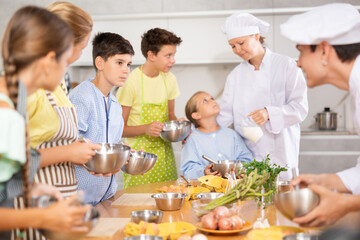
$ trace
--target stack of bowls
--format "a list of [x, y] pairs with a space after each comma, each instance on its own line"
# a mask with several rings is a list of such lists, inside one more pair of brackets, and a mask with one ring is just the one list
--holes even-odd
[[179, 210], [182, 206], [186, 197], [188, 196], [188, 194], [182, 193], [156, 193], [158, 194], [153, 194], [152, 196], [155, 200], [157, 208], [164, 211], [172, 211]]
[[96, 151], [96, 154], [85, 164], [83, 166], [92, 172], [105, 174], [110, 173], [114, 173], [118, 172], [125, 163], [129, 156], [131, 148], [128, 146], [121, 144], [116, 144], [102, 143], [100, 151]]
[[165, 121], [163, 129], [160, 135], [162, 139], [172, 142], [176, 142], [184, 140], [189, 134], [191, 129], [191, 123], [188, 121], [181, 121], [176, 120], [172, 121], [166, 122]]
[[124, 165], [121, 169], [124, 172], [128, 174], [135, 175], [139, 175], [143, 174], [147, 172], [155, 165], [157, 158], [158, 157], [154, 154], [140, 151], [135, 151], [137, 152], [130, 152], [130, 155], [128, 159], [128, 163]]

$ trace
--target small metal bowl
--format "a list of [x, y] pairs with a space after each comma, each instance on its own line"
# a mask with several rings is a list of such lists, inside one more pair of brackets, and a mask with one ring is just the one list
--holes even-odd
[[181, 121], [176, 120], [172, 121], [166, 122], [165, 121], [163, 129], [160, 135], [160, 137], [164, 139], [165, 140], [172, 142], [176, 142], [184, 140], [189, 134], [191, 129], [191, 123], [188, 121]]
[[142, 221], [153, 223], [161, 223], [162, 217], [163, 217], [163, 213], [162, 211], [152, 210], [143, 210], [141, 211], [132, 211], [130, 215], [131, 219], [131, 221], [138, 224], [141, 220]]
[[298, 234], [293, 234], [286, 236], [285, 236], [281, 239], [286, 240], [317, 240], [319, 239], [317, 235], [313, 235], [305, 233], [296, 233]]
[[213, 192], [209, 192], [207, 193], [200, 193], [195, 195], [195, 197], [199, 199], [201, 203], [209, 203], [214, 200], [218, 198], [223, 196], [225, 194], [223, 193]]
[[152, 198], [154, 198], [156, 203], [157, 208], [164, 211], [172, 211], [179, 210], [182, 206], [186, 197], [188, 197], [188, 194], [182, 193], [158, 193], [152, 195]]
[[40, 230], [40, 231], [47, 239], [56, 240], [64, 240], [62, 239], [71, 240], [75, 240], [83, 238], [89, 232], [94, 228], [97, 223], [98, 219], [100, 216], [98, 211], [93, 207], [87, 212], [87, 213], [84, 218], [84, 222], [83, 226], [84, 226], [88, 227], [89, 231], [87, 232], [61, 232], [44, 229]]
[[163, 240], [163, 238], [159, 236], [149, 235], [141, 234], [141, 235], [126, 237], [125, 236], [124, 240]]
[[134, 152], [130, 152], [130, 155], [128, 159], [128, 163], [124, 165], [121, 169], [124, 172], [128, 174], [135, 175], [140, 175], [145, 173], [149, 171], [155, 164], [157, 159], [157, 155], [150, 153], [138, 151]]
[[279, 193], [274, 195], [274, 202], [277, 209], [286, 217], [291, 220], [294, 218], [304, 216], [312, 210], [318, 205], [320, 201], [319, 196], [308, 188], [301, 189], [287, 192]]
[[93, 158], [83, 165], [86, 168], [90, 171], [97, 173], [101, 173], [103, 174], [110, 173], [114, 173], [120, 170], [120, 169], [125, 163], [130, 153], [131, 147], [121, 144], [117, 144], [101, 143], [101, 150], [97, 151]]
[[212, 169], [221, 173], [222, 177], [225, 177], [226, 174], [231, 172], [232, 171], [237, 172], [237, 170], [242, 168], [244, 163], [243, 161], [235, 160], [220, 160], [215, 164], [214, 162]]

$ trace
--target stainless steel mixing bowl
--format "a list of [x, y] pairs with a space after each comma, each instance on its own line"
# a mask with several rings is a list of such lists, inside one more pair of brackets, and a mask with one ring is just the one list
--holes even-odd
[[155, 200], [157, 208], [164, 211], [170, 211], [179, 210], [182, 206], [186, 197], [188, 196], [188, 194], [182, 193], [156, 193], [158, 194], [153, 194], [152, 196]]
[[243, 167], [242, 161], [234, 160], [220, 160], [215, 164], [213, 164], [213, 170], [216, 171], [220, 172], [223, 177], [225, 177], [227, 173], [229, 173], [232, 171], [236, 172], [237, 171]]
[[207, 193], [200, 193], [195, 195], [196, 199], [197, 197], [201, 203], [209, 203], [214, 200], [218, 198], [223, 196], [225, 194], [223, 193], [213, 192], [209, 192]]
[[306, 233], [296, 233], [298, 234], [294, 234], [286, 236], [283, 237], [283, 240], [317, 240], [320, 238], [316, 235], [314, 235]]
[[85, 164], [83, 166], [92, 172], [105, 174], [108, 173], [114, 173], [118, 171], [125, 163], [129, 156], [131, 148], [128, 146], [121, 144], [117, 144], [101, 143], [101, 150], [96, 151], [96, 155]]
[[130, 155], [128, 159], [128, 163], [124, 165], [121, 169], [124, 172], [128, 174], [135, 175], [140, 175], [145, 173], [149, 171], [155, 164], [157, 159], [157, 155], [150, 153], [138, 151], [134, 152], [130, 152]]
[[[66, 232], [68, 233], [46, 230], [41, 230], [41, 232], [47, 239], [56, 240], [65, 240], [63, 239], [70, 240], [74, 240], [81, 239], [89, 232], [80, 232], [82, 233], [76, 232]], [[99, 216], [100, 216], [98, 211], [93, 207], [92, 207], [86, 215], [84, 219], [84, 226], [88, 227], [89, 231], [94, 228], [98, 220]]]
[[243, 166], [244, 161], [238, 160], [214, 160], [205, 155], [202, 155], [202, 159], [203, 158], [213, 164], [213, 165], [212, 169], [221, 173], [222, 177], [226, 177], [226, 174], [232, 172], [238, 172]]
[[162, 211], [152, 210], [143, 210], [139, 211], [132, 211], [130, 215], [131, 221], [138, 224], [141, 220], [142, 221], [153, 223], [161, 223], [162, 217], [163, 217], [163, 213]]
[[164, 140], [167, 140], [172, 142], [176, 142], [184, 140], [189, 134], [191, 129], [191, 123], [188, 121], [181, 121], [175, 120], [173, 121], [165, 122], [164, 125], [163, 129], [160, 135]]
[[320, 201], [319, 196], [312, 191], [308, 188], [301, 189], [287, 192], [279, 193], [274, 195], [274, 202], [277, 209], [286, 217], [291, 220], [294, 218], [303, 216], [308, 213], [318, 205]]
[[124, 240], [162, 240], [164, 239], [160, 236], [150, 235], [141, 234], [141, 235], [126, 237], [125, 236]]

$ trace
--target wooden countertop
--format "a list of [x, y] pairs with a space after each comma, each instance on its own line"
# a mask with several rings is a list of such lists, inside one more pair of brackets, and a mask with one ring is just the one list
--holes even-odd
[[[143, 185], [125, 189], [118, 191], [113, 198], [104, 201], [95, 207], [99, 211], [102, 218], [130, 218], [131, 211], [148, 209], [152, 210], [157, 208], [155, 207], [148, 207], [112, 206], [111, 203], [125, 193], [156, 193], [156, 189], [165, 186], [173, 185], [177, 182], [170, 181], [168, 182], [162, 182]], [[245, 218], [254, 221], [263, 215], [268, 219], [270, 225], [293, 226], [297, 226], [296, 224], [287, 219], [272, 205], [267, 206], [265, 210], [261, 210], [254, 201], [247, 201], [242, 203], [241, 212]], [[162, 222], [171, 222], [182, 221], [189, 222], [195, 225], [199, 220], [191, 209], [191, 201], [186, 201], [179, 211], [164, 211]], [[336, 226], [341, 226], [349, 228], [356, 229], [359, 227], [360, 219], [360, 213], [349, 214], [338, 222]], [[123, 239], [124, 235], [122, 231], [112, 238], [84, 238], [83, 240], [114, 239]], [[246, 233], [240, 233], [236, 235], [226, 236], [226, 239], [245, 239]], [[225, 236], [207, 235], [209, 240], [223, 239]], [[307, 229], [310, 231], [319, 231], [319, 229]], [[196, 233], [203, 233], [197, 230]]]

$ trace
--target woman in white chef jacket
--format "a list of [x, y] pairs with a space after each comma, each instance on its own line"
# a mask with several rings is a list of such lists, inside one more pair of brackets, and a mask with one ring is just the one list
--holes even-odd
[[[244, 60], [228, 75], [220, 107], [221, 111], [217, 119], [220, 125], [228, 126], [233, 123], [235, 130], [243, 136], [246, 144], [258, 161], [270, 154], [271, 162], [291, 168], [298, 167], [298, 162], [300, 135], [300, 123], [304, 120], [308, 112], [307, 91], [306, 82], [301, 71], [297, 66], [295, 60], [273, 52], [268, 48], [263, 46], [263, 36], [269, 28], [269, 24], [247, 13], [236, 13], [227, 18], [222, 28], [234, 53]], [[263, 134], [258, 141], [252, 142], [241, 129], [241, 122], [248, 117], [252, 118], [256, 124], [261, 127]], [[289, 172], [280, 177], [289, 177]]]
[[[296, 15], [291, 18], [285, 23], [281, 25], [281, 31], [284, 36], [297, 43], [297, 48], [300, 53], [298, 64], [306, 74], [307, 78], [307, 85], [310, 87], [326, 84], [331, 84], [341, 89], [350, 91], [353, 119], [358, 134], [360, 135], [360, 15], [357, 9], [349, 4], [337, 3], [322, 6], [300, 15]], [[320, 195], [320, 204], [307, 215], [293, 220], [303, 226], [313, 227], [332, 224], [350, 211], [360, 211], [360, 158], [359, 156], [357, 166], [334, 174], [306, 175], [301, 175], [291, 183], [294, 185], [301, 184], [309, 186], [312, 190]], [[344, 195], [340, 193], [351, 193], [354, 195]]]

